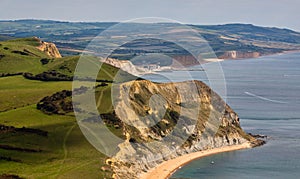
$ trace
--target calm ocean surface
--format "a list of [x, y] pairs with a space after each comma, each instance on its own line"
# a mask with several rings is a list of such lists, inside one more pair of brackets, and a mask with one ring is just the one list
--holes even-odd
[[[266, 145], [252, 149], [219, 154], [199, 159], [188, 164], [173, 174], [172, 179], [176, 179], [183, 178], [188, 179], [211, 178], [217, 179], [238, 178], [282, 178], [286, 179], [295, 178], [300, 178], [300, 53], [271, 56], [254, 59], [221, 62], [225, 77], [227, 92], [227, 102], [239, 115], [243, 129], [248, 132], [267, 135], [269, 138]], [[169, 77], [178, 81], [184, 80], [181, 71], [176, 72], [164, 72], [160, 74]], [[207, 78], [204, 71], [192, 71], [191, 74], [194, 79], [202, 80], [207, 82]], [[146, 78], [156, 81], [167, 81], [156, 75], [147, 75]], [[215, 161], [212, 166], [211, 161]]]

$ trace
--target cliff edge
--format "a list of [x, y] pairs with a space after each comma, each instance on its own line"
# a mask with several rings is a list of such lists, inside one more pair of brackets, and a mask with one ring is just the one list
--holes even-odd
[[62, 57], [59, 51], [54, 43], [51, 43], [42, 41], [39, 39], [35, 37], [35, 39], [39, 41], [40, 45], [36, 47], [38, 48], [36, 49], [38, 49], [45, 53], [50, 57], [55, 58], [60, 58]]
[[[113, 90], [116, 97], [114, 105], [114, 115], [118, 120], [114, 125], [122, 128], [123, 135], [126, 140], [118, 145], [119, 149], [115, 156], [106, 161], [112, 168], [114, 172], [114, 178], [137, 178], [151, 169], [163, 162], [186, 154], [204, 150], [249, 143], [253, 146], [261, 145], [263, 141], [258, 140], [243, 131], [240, 124], [238, 115], [222, 100], [220, 96], [204, 83], [199, 81], [190, 81], [174, 83], [155, 83], [145, 80], [138, 80], [115, 85]], [[106, 121], [104, 116], [101, 117]]]

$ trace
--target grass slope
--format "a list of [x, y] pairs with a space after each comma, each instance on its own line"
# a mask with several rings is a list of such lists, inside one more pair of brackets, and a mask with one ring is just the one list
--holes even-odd
[[[26, 79], [19, 74], [18, 76], [0, 77], [0, 124], [21, 128], [25, 127], [43, 130], [49, 132], [47, 137], [38, 135], [33, 133], [11, 132], [0, 131], [0, 145], [37, 150], [40, 152], [21, 151], [2, 148], [0, 146], [0, 176], [3, 174], [15, 174], [25, 178], [110, 178], [112, 172], [103, 172], [100, 167], [105, 166], [106, 156], [99, 152], [89, 144], [81, 132], [72, 113], [65, 115], [48, 115], [36, 109], [36, 103], [46, 96], [62, 90], [71, 90], [72, 83], [67, 81], [60, 81], [46, 82]], [[0, 42], [0, 73], [7, 73], [28, 72], [36, 74], [54, 70], [60, 73], [72, 76], [78, 62], [79, 56], [66, 57], [58, 59], [51, 59], [36, 48], [36, 41], [32, 38], [26, 38]], [[121, 77], [134, 77], [109, 65], [104, 64], [98, 74], [98, 79], [111, 81], [119, 72]], [[97, 93], [102, 96], [103, 103], [97, 105], [101, 112], [108, 112], [112, 110], [110, 99], [110, 82], [108, 85], [96, 89]], [[48, 63], [43, 65], [40, 60], [44, 58], [49, 59]], [[25, 56], [21, 51], [29, 54]], [[13, 160], [8, 162], [8, 158]]]
[[16, 160], [20, 160], [20, 162], [6, 161], [0, 160], [0, 174], [4, 173], [15, 174], [27, 178], [80, 178], [84, 177], [89, 178], [100, 178], [109, 177], [111, 173], [101, 171], [101, 167], [104, 163], [106, 157], [91, 146], [86, 140], [82, 134], [73, 116], [51, 115], [47, 115], [36, 109], [35, 105], [25, 107], [5, 112], [0, 113], [0, 123], [11, 126], [20, 127], [28, 127], [41, 129], [49, 132], [48, 137], [41, 136], [30, 134], [9, 133], [0, 135], [0, 140], [2, 145], [9, 145], [19, 147], [23, 147], [42, 150], [42, 152], [34, 153], [0, 149], [0, 156], [9, 157]]
[[[34, 74], [38, 74], [49, 71], [55, 71], [68, 76], [72, 77], [78, 63], [80, 56], [69, 56], [61, 58], [51, 58], [35, 47], [39, 45], [39, 41], [35, 38], [24, 38], [5, 41], [0, 42], [0, 74], [27, 72]], [[116, 75], [118, 75], [118, 81], [126, 81], [129, 79], [135, 79], [136, 77], [129, 74], [117, 68], [107, 64], [103, 64], [99, 63], [99, 59], [92, 57], [87, 57], [89, 61], [98, 65], [88, 64], [84, 75], [89, 75], [92, 68], [99, 70], [97, 77], [98, 80], [102, 80], [113, 81]], [[43, 64], [41, 60], [46, 60], [47, 62]], [[81, 63], [81, 65], [87, 65], [82, 63]], [[84, 61], [85, 59], [81, 59]]]
[[35, 104], [43, 98], [43, 97], [51, 95], [55, 92], [60, 91], [64, 89], [71, 89], [72, 82], [45, 82], [32, 80], [28, 80], [21, 76], [13, 76], [11, 77], [4, 77], [0, 78], [0, 112], [12, 109], [29, 105]]
[[0, 63], [0, 73], [6, 73], [29, 72], [40, 72], [46, 69], [41, 65], [40, 59], [43, 58], [48, 58], [48, 56], [44, 53], [35, 47], [39, 46], [39, 42], [34, 38], [23, 38], [21, 39], [17, 39], [6, 41], [4, 41], [0, 42], [0, 56], [1, 54]]

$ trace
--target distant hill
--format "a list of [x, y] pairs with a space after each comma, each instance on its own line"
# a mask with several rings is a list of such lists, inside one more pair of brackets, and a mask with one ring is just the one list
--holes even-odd
[[227, 24], [225, 25], [218, 25], [202, 26], [200, 25], [196, 26], [192, 26], [204, 32], [201, 34], [210, 44], [219, 57], [226, 54], [226, 52], [230, 51], [249, 52], [257, 52], [261, 55], [271, 54], [285, 51], [294, 50], [300, 50], [300, 33], [287, 29], [282, 29], [271, 27], [263, 27], [255, 26], [251, 24]]
[[[198, 31], [208, 42], [219, 58], [247, 58], [293, 50], [300, 50], [300, 33], [287, 29], [283, 29], [271, 27], [261, 27], [248, 24], [227, 24], [225, 25], [187, 25]], [[16, 20], [14, 21], [0, 21], [0, 38], [3, 34], [6, 37], [23, 37], [36, 36], [46, 41], [52, 41], [57, 45], [63, 55], [77, 55], [87, 46], [92, 39], [104, 30], [118, 23], [115, 22], [65, 22], [45, 20]], [[111, 57], [123, 59], [128, 59], [132, 58], [132, 55], [142, 53], [153, 53], [153, 49], [152, 51], [143, 50], [144, 46], [140, 46], [141, 49], [136, 50], [135, 47], [136, 43], [130, 43], [125, 45], [126, 48], [118, 51], [118, 54], [115, 54]], [[157, 51], [162, 49], [161, 46], [173, 48], [172, 44], [165, 44], [167, 43], [158, 44], [153, 40], [149, 45], [149, 40], [147, 40], [146, 47], [152, 44], [157, 46]], [[186, 52], [176, 48], [172, 50], [178, 55], [182, 55]]]

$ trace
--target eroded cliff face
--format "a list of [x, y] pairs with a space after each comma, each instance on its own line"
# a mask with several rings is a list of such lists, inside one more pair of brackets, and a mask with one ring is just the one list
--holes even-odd
[[119, 122], [126, 140], [118, 145], [119, 149], [115, 156], [107, 160], [107, 163], [111, 165], [114, 172], [114, 178], [138, 178], [142, 173], [147, 171], [164, 161], [189, 153], [214, 148], [250, 142], [254, 145], [258, 145], [258, 141], [254, 138], [243, 131], [240, 126], [238, 115], [213, 91], [205, 84], [199, 81], [190, 81], [175, 83], [165, 83], [163, 84], [155, 83], [145, 80], [138, 80], [115, 85], [113, 88], [115, 98], [114, 103], [115, 115], [120, 118]]
[[138, 75], [146, 73], [147, 73], [151, 72], [143, 68], [138, 67], [133, 64], [128, 60], [119, 60], [111, 58], [107, 58], [105, 59], [101, 59], [100, 61], [104, 63], [106, 63], [113, 66], [123, 70], [129, 73], [134, 75]]
[[219, 56], [220, 59], [237, 59], [252, 58], [256, 58], [262, 55], [258, 52], [245, 52], [237, 51], [233, 50], [235, 51], [228, 51], [223, 54], [224, 55]]
[[42, 51], [46, 53], [49, 57], [56, 58], [60, 58], [62, 57], [59, 51], [54, 43], [45, 42], [40, 40], [41, 39], [35, 38], [39, 41], [40, 45], [37, 48]]
[[178, 68], [188, 67], [191, 66], [197, 65], [201, 64], [199, 62], [194, 56], [190, 55], [178, 55], [173, 57], [173, 61], [171, 67]]

